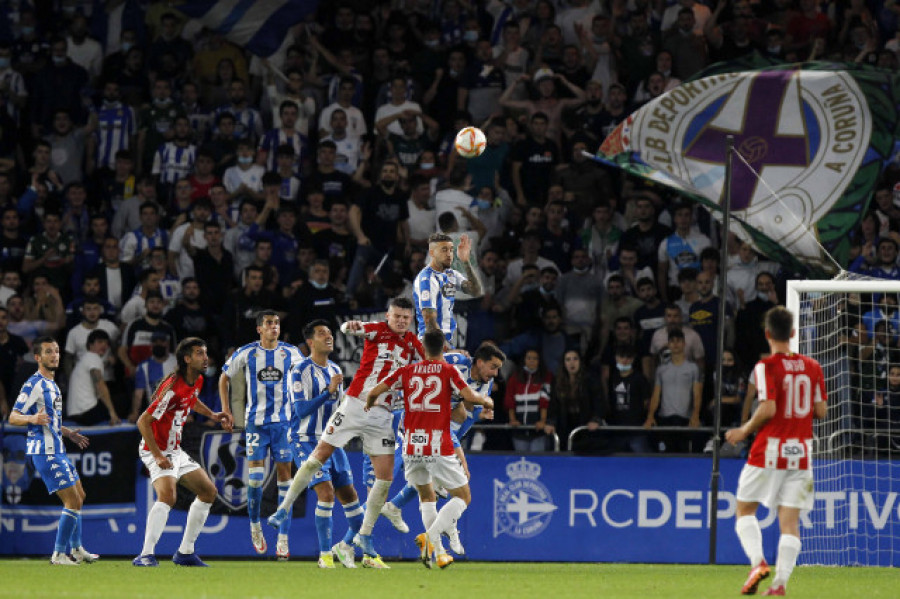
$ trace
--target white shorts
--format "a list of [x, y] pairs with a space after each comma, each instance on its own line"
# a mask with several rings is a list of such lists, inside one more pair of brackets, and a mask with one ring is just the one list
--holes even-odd
[[183, 476], [195, 470], [200, 469], [200, 465], [196, 462], [185, 452], [180, 448], [170, 452], [163, 452], [173, 465], [173, 469], [161, 469], [157, 464], [153, 456], [149, 451], [141, 450], [140, 457], [147, 468], [150, 475], [151, 483], [155, 482], [158, 478], [166, 476], [173, 477], [177, 480]]
[[781, 506], [796, 508], [803, 510], [811, 510], [814, 505], [813, 477], [812, 470], [782, 470], [767, 468], [762, 468], [745, 464], [740, 475], [736, 497], [739, 502], [758, 502], [771, 509]]
[[362, 439], [365, 453], [371, 456], [393, 454], [395, 450], [395, 437], [392, 425], [393, 416], [391, 412], [379, 406], [373, 406], [369, 412], [364, 411], [364, 402], [354, 397], [346, 396], [339, 406], [332, 414], [320, 439], [333, 446], [343, 448], [354, 438], [358, 437]]
[[459, 488], [468, 485], [468, 480], [457, 455], [443, 456], [431, 456], [409, 455], [403, 454], [405, 477], [407, 482], [415, 486], [425, 485], [434, 482], [448, 490]]

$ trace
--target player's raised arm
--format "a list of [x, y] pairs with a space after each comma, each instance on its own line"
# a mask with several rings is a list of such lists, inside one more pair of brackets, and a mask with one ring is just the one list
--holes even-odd
[[361, 336], [365, 335], [366, 331], [365, 326], [367, 323], [357, 320], [350, 320], [352, 321], [347, 321], [341, 324], [340, 328], [341, 332], [348, 335]]
[[457, 250], [457, 255], [463, 266], [463, 273], [466, 279], [461, 284], [462, 291], [474, 297], [482, 295], [483, 291], [483, 286], [477, 273], [469, 261], [471, 250], [471, 241], [467, 234], [461, 235], [459, 246]]

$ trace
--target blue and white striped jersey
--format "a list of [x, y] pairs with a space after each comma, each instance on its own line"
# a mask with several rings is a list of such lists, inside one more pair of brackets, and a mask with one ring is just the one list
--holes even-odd
[[413, 292], [419, 337], [423, 336], [426, 331], [425, 321], [423, 317], [423, 309], [435, 309], [437, 313], [437, 324], [444, 333], [448, 341], [452, 341], [457, 325], [453, 310], [456, 292], [467, 279], [458, 271], [451, 269], [440, 272], [435, 270], [428, 264], [416, 277], [413, 288]]
[[262, 425], [277, 422], [290, 423], [290, 373], [292, 368], [304, 358], [294, 345], [279, 341], [273, 350], [265, 350], [258, 341], [246, 345], [235, 351], [222, 367], [222, 372], [233, 378], [243, 373], [245, 379], [247, 399], [245, 412], [247, 424]]
[[258, 149], [267, 152], [266, 159], [266, 171], [277, 171], [276, 151], [279, 145], [289, 145], [293, 147], [295, 153], [293, 166], [295, 171], [299, 171], [302, 158], [306, 156], [308, 144], [307, 138], [298, 132], [294, 132], [290, 135], [286, 134], [283, 129], [269, 129], [260, 142]]
[[53, 455], [66, 453], [61, 433], [62, 407], [62, 396], [57, 384], [53, 381], [36, 372], [26, 382], [22, 387], [13, 409], [26, 416], [37, 414], [42, 408], [51, 420], [47, 425], [28, 424], [26, 455]]
[[[456, 367], [462, 377], [475, 392], [481, 395], [490, 396], [493, 386], [493, 378], [486, 382], [482, 382], [474, 380], [471, 375], [471, 367], [475, 359], [456, 352], [449, 352], [444, 354], [444, 360], [448, 363]], [[477, 419], [482, 409], [482, 406], [475, 406], [474, 410], [468, 413], [467, 419], [462, 423], [451, 422], [451, 431], [455, 433], [458, 438], [462, 438], [468, 431]], [[454, 409], [461, 399], [458, 395], [454, 394], [451, 399]]]
[[292, 392], [292, 411], [289, 441], [312, 442], [317, 441], [324, 431], [325, 427], [335, 407], [343, 399], [343, 384], [339, 388], [337, 396], [333, 401], [330, 397], [315, 411], [308, 415], [301, 418], [297, 404], [314, 400], [323, 393], [328, 393], [327, 388], [333, 375], [342, 373], [341, 368], [330, 359], [324, 368], [315, 362], [308, 356], [291, 370]]
[[239, 138], [248, 137], [255, 141], [260, 139], [263, 134], [263, 122], [259, 111], [249, 106], [245, 108], [238, 108], [233, 105], [224, 105], [215, 110], [214, 122], [219, 115], [225, 112], [231, 113], [235, 118], [235, 135]]
[[150, 358], [140, 363], [137, 367], [135, 374], [135, 390], [140, 389], [145, 391], [145, 400], [149, 401], [159, 382], [167, 375], [175, 371], [177, 366], [177, 362], [173, 354], [169, 354], [164, 362], [160, 362], [155, 359]]
[[127, 150], [130, 146], [131, 137], [136, 134], [137, 128], [136, 118], [132, 108], [119, 102], [109, 105], [105, 105], [95, 110], [97, 118], [97, 129], [94, 133], [96, 144], [96, 159], [98, 168], [105, 167], [113, 170], [115, 166], [115, 154], [120, 150]]
[[193, 143], [183, 147], [173, 142], [168, 142], [160, 145], [155, 154], [152, 167], [152, 174], [159, 176], [161, 184], [173, 184], [179, 180], [186, 177], [191, 173], [196, 157], [197, 148]]

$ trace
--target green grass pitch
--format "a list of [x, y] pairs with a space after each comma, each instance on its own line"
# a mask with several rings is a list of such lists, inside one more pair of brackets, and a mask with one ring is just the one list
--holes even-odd
[[[735, 566], [607, 564], [493, 563], [458, 561], [445, 570], [427, 571], [419, 562], [392, 562], [390, 571], [336, 569], [331, 571], [319, 570], [314, 562], [234, 561], [209, 560], [210, 569], [179, 568], [163, 560], [158, 568], [133, 568], [129, 560], [112, 558], [74, 568], [50, 566], [45, 559], [0, 560], [0, 597], [33, 598], [141, 598], [156, 599], [179, 598], [231, 598], [342, 597], [368, 599], [407, 596], [483, 599], [520, 598], [559, 599], [565, 597], [700, 599], [719, 597], [737, 597], [748, 568]], [[798, 567], [794, 572], [787, 594], [792, 597], [818, 599], [863, 597], [867, 599], [896, 598], [900, 592], [900, 575], [895, 569]], [[766, 588], [771, 579], [762, 582], [760, 592]]]

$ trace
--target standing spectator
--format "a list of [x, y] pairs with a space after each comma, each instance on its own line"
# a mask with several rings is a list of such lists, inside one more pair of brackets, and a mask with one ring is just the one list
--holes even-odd
[[149, 254], [151, 249], [158, 247], [168, 248], [168, 232], [159, 228], [160, 216], [160, 207], [155, 201], [146, 201], [140, 205], [140, 227], [122, 235], [120, 242], [120, 260], [125, 263], [136, 268], [149, 266]]
[[[636, 224], [623, 232], [620, 242], [620, 247], [629, 246], [636, 249], [638, 256], [637, 268], [650, 267], [656, 273], [658, 261], [658, 252], [660, 245], [671, 233], [671, 229], [658, 222], [653, 202], [649, 197], [640, 196], [635, 199], [635, 212]], [[665, 280], [659, 280], [659, 285], [667, 285]]]
[[120, 92], [118, 83], [109, 79], [103, 84], [102, 101], [101, 106], [93, 108], [91, 118], [94, 135], [88, 138], [89, 173], [96, 169], [104, 169], [115, 170], [118, 152], [130, 149], [133, 142], [132, 137], [137, 133], [137, 124], [133, 109], [120, 101]]
[[[581, 231], [581, 246], [587, 250], [593, 263], [593, 271], [602, 278], [606, 276], [610, 260], [618, 253], [619, 243], [623, 233], [612, 221], [612, 210], [605, 198], [601, 198], [600, 202], [595, 205], [592, 211], [589, 224]], [[629, 288], [633, 292], [634, 279]]]
[[109, 389], [103, 377], [104, 363], [103, 356], [109, 352], [110, 340], [108, 333], [100, 328], [89, 333], [87, 340], [87, 350], [77, 361], [71, 374], [67, 398], [66, 417], [83, 426], [92, 426], [106, 421], [113, 426], [119, 424], [120, 420], [113, 404]]
[[625, 294], [633, 297], [637, 297], [637, 281], [643, 278], [647, 278], [654, 282], [654, 273], [650, 266], [638, 269], [638, 253], [634, 246], [626, 245], [622, 245], [619, 249], [618, 263], [619, 268], [610, 272], [606, 277], [607, 282], [611, 276], [621, 276], [624, 282], [625, 290]]
[[[52, 335], [63, 329], [65, 325], [65, 311], [58, 311], [54, 320], [46, 320], [39, 316], [35, 319], [27, 319], [26, 314], [26, 307], [24, 298], [18, 294], [14, 294], [7, 299], [6, 306], [9, 318], [6, 330], [11, 334], [22, 338], [30, 348], [33, 341], [41, 335]], [[25, 354], [24, 360], [32, 364], [35, 362], [33, 355]]]
[[5, 307], [0, 306], [0, 384], [2, 388], [0, 392], [0, 417], [5, 419], [8, 415], [15, 396], [13, 385], [16, 373], [23, 363], [23, 357], [28, 353], [28, 347], [24, 339], [17, 335], [10, 333], [8, 329], [9, 321], [9, 313]]
[[118, 349], [118, 356], [125, 367], [126, 376], [133, 377], [136, 370], [136, 366], [152, 355], [152, 336], [156, 333], [162, 333], [168, 336], [170, 351], [174, 351], [176, 339], [174, 329], [171, 324], [163, 320], [163, 311], [165, 307], [165, 302], [161, 294], [157, 291], [151, 290], [146, 294], [146, 312], [144, 316], [133, 321], [126, 327], [123, 336], [123, 342]]
[[171, 82], [165, 79], [157, 79], [154, 83], [153, 87], [151, 104], [141, 110], [138, 118], [139, 128], [138, 132], [137, 159], [139, 174], [145, 174], [150, 172], [157, 150], [167, 142], [173, 139], [175, 135], [174, 129], [175, 119], [180, 116], [185, 116], [182, 108], [174, 103], [172, 96]]
[[591, 332], [594, 326], [604, 288], [603, 279], [591, 270], [591, 261], [586, 250], [581, 248], [577, 248], [572, 251], [571, 258], [572, 270], [560, 276], [556, 289], [556, 296], [566, 316], [564, 327], [567, 334], [577, 336], [580, 340], [580, 347], [585, 350], [590, 339]]
[[541, 231], [541, 246], [540, 254], [554, 262], [558, 270], [564, 273], [570, 270], [572, 253], [575, 248], [580, 247], [580, 239], [568, 226], [564, 225], [566, 210], [565, 205], [562, 201], [552, 200], [545, 207], [546, 222]]
[[510, 426], [517, 427], [512, 434], [513, 445], [516, 452], [538, 452], [547, 450], [547, 439], [544, 433], [549, 405], [550, 388], [552, 381], [552, 376], [543, 365], [538, 350], [531, 348], [524, 353], [523, 366], [514, 373], [507, 382], [504, 404], [508, 412]]
[[678, 274], [682, 269], [691, 268], [699, 270], [701, 266], [699, 257], [702, 250], [711, 245], [709, 238], [692, 228], [693, 208], [687, 204], [680, 204], [673, 208], [673, 220], [676, 230], [659, 244], [657, 259], [657, 280], [663, 301], [676, 300], [680, 294], [678, 287]]
[[292, 146], [294, 153], [294, 171], [300, 171], [301, 160], [305, 159], [308, 145], [308, 139], [296, 129], [298, 114], [297, 105], [290, 101], [284, 100], [278, 109], [280, 125], [267, 131], [260, 141], [256, 159], [257, 164], [263, 165], [267, 171], [275, 171], [277, 167], [276, 157], [278, 148], [284, 145]]
[[258, 201], [262, 199], [263, 183], [263, 178], [266, 173], [264, 167], [254, 163], [254, 147], [249, 139], [243, 138], [237, 142], [237, 164], [228, 168], [221, 179], [232, 201], [238, 200], [247, 197]]
[[[615, 367], [610, 374], [608, 389], [608, 408], [606, 412], [606, 423], [612, 426], [641, 426], [646, 420], [647, 406], [652, 393], [650, 384], [640, 371], [635, 368], [637, 354], [634, 345], [622, 344], [615, 349]], [[617, 435], [612, 438], [613, 448], [617, 451], [629, 451], [635, 453], [650, 453], [650, 447], [646, 435], [630, 433], [623, 435]]]
[[[110, 202], [110, 206], [115, 212], [111, 226], [111, 234], [119, 239], [127, 233], [141, 226], [140, 211], [141, 205], [148, 200], [158, 204], [156, 186], [153, 177], [148, 175], [135, 180], [133, 176], [123, 180], [120, 187], [116, 183], [112, 202]], [[117, 154], [117, 174], [120, 167], [120, 158]], [[120, 202], [116, 206], [116, 195]], [[132, 160], [128, 155], [128, 161]], [[115, 179], [118, 181], [118, 174]]]
[[89, 272], [88, 276], [96, 276], [100, 281], [100, 296], [118, 311], [131, 295], [136, 285], [136, 277], [134, 273], [134, 269], [129, 266], [122, 267], [119, 258], [120, 251], [118, 241], [113, 237], [106, 237], [101, 248], [101, 262], [94, 269]]
[[774, 278], [770, 273], [762, 272], [756, 276], [756, 296], [747, 302], [743, 297], [740, 302], [741, 306], [735, 317], [735, 349], [741, 362], [745, 364], [756, 364], [762, 354], [768, 351], [768, 344], [765, 337], [764, 328], [764, 321], [766, 312], [778, 304]]
[[209, 198], [201, 198], [194, 203], [190, 212], [190, 220], [176, 227], [172, 232], [168, 247], [168, 254], [169, 270], [177, 273], [179, 279], [190, 276], [194, 276], [194, 264], [193, 257], [197, 251], [206, 248], [205, 229], [206, 222], [210, 222], [212, 207]]
[[166, 313], [164, 318], [174, 328], [177, 339], [184, 339], [190, 337], [199, 337], [208, 340], [219, 336], [216, 330], [217, 318], [201, 307], [200, 300], [201, 291], [196, 279], [188, 277], [182, 281], [182, 293], [175, 306]]
[[[416, 102], [408, 100], [408, 86], [407, 77], [400, 75], [396, 75], [390, 79], [390, 101], [378, 108], [373, 122], [378, 123], [396, 114], [406, 112], [416, 116], [416, 133], [420, 135], [425, 131], [423, 122], [419, 115], [423, 114], [422, 107]], [[385, 124], [389, 133], [403, 135], [401, 124], [395, 120]]]
[[785, 46], [787, 51], [795, 51], [800, 55], [808, 55], [813, 44], [817, 40], [827, 41], [831, 32], [832, 24], [827, 15], [820, 11], [816, 0], [799, 0], [798, 5], [799, 10], [788, 20], [785, 34]]
[[567, 201], [572, 218], [571, 224], [579, 226], [592, 216], [592, 211], [596, 206], [608, 203], [613, 196], [612, 189], [609, 176], [598, 163], [586, 156], [585, 152], [596, 150], [596, 145], [586, 134], [575, 134], [567, 147], [567, 155], [571, 157], [571, 161], [555, 173], [555, 182], [563, 186], [565, 194], [572, 194], [573, 198], [571, 202]]
[[350, 176], [354, 176], [361, 165], [365, 165], [365, 159], [361, 160], [367, 147], [360, 138], [350, 134], [347, 128], [347, 113], [342, 109], [335, 109], [331, 114], [331, 134], [321, 140], [327, 140], [336, 144], [336, 155], [335, 168]]
[[512, 164], [512, 178], [518, 204], [523, 207], [536, 204], [540, 205], [546, 197], [556, 166], [560, 161], [559, 146], [547, 136], [548, 117], [540, 111], [531, 115], [529, 135], [514, 146], [511, 154]]
[[492, 115], [505, 86], [505, 77], [502, 69], [495, 65], [491, 43], [488, 39], [481, 39], [476, 43], [475, 58], [467, 67], [463, 75], [459, 89], [458, 103], [471, 114], [473, 123], [482, 123]]
[[95, 299], [99, 301], [102, 309], [101, 313], [101, 317], [111, 321], [115, 321], [117, 311], [114, 306], [100, 296], [101, 290], [101, 285], [99, 277], [95, 274], [87, 274], [83, 280], [81, 287], [77, 290], [75, 299], [66, 306], [66, 327], [70, 329], [78, 324], [81, 319], [81, 310], [83, 305], [87, 298]]
[[697, 285], [698, 270], [694, 268], [685, 268], [678, 272], [678, 283], [681, 294], [679, 299], [674, 302], [682, 310], [683, 316], [682, 322], [689, 323], [690, 317], [691, 307], [693, 303], [699, 300], [699, 295]]
[[95, 79], [101, 75], [103, 57], [103, 49], [98, 41], [88, 36], [88, 25], [87, 18], [82, 15], [76, 15], [72, 20], [68, 30], [70, 34], [67, 38], [67, 56], [72, 62], [86, 70], [91, 80]]
[[615, 324], [620, 318], [625, 317], [631, 319], [635, 316], [638, 310], [648, 305], [641, 300], [625, 293], [625, 279], [619, 275], [612, 275], [606, 281], [606, 297], [604, 302], [598, 302], [599, 312], [599, 330], [595, 330], [596, 337], [593, 345], [597, 346], [598, 352], [602, 352], [608, 341]]
[[367, 133], [366, 119], [361, 110], [353, 105], [353, 98], [356, 91], [357, 80], [349, 75], [340, 77], [338, 87], [337, 99], [334, 103], [330, 104], [323, 109], [319, 117], [319, 138], [324, 138], [333, 133], [332, 124], [332, 115], [334, 111], [339, 109], [345, 112], [346, 118], [348, 135], [359, 139]]
[[[689, 311], [688, 323], [700, 336], [704, 349], [704, 354], [710, 358], [712, 364], [715, 356], [719, 356], [718, 345], [718, 324], [721, 299], [714, 293], [713, 280], [709, 273], [702, 272], [697, 275], [696, 282], [698, 294], [698, 299], [691, 304]], [[732, 345], [731, 340], [733, 333], [733, 308], [727, 303], [726, 308], [726, 347]]]
[[239, 218], [236, 224], [224, 233], [223, 246], [231, 255], [234, 265], [234, 278], [240, 277], [244, 268], [253, 262], [255, 254], [255, 243], [251, 234], [260, 228], [256, 223], [259, 213], [256, 205], [251, 199], [245, 199], [240, 202]]
[[554, 267], [545, 267], [539, 272], [538, 284], [536, 288], [525, 290], [513, 298], [514, 312], [515, 332], [521, 333], [541, 328], [542, 317], [548, 309], [560, 310], [560, 305], [555, 294], [559, 273]]
[[560, 440], [561, 450], [573, 450], [584, 447], [584, 443], [574, 443], [570, 448], [568, 444], [569, 435], [575, 428], [586, 426], [592, 431], [599, 429], [601, 420], [606, 411], [604, 390], [599, 387], [586, 368], [578, 351], [573, 349], [565, 352], [562, 366], [552, 380], [546, 423], [543, 431], [549, 435], [555, 432]]
[[53, 116], [52, 130], [43, 138], [50, 146], [50, 161], [49, 165], [53, 172], [58, 174], [60, 181], [63, 185], [82, 181], [84, 177], [85, 149], [88, 136], [93, 131], [94, 123], [90, 122], [88, 127], [73, 127], [72, 119], [66, 109], [58, 109]]
[[177, 364], [175, 357], [169, 350], [170, 340], [163, 332], [154, 332], [151, 336], [151, 356], [138, 365], [135, 375], [135, 382], [130, 409], [127, 419], [130, 423], [135, 423], [152, 396], [160, 381], [167, 375], [176, 370]]
[[256, 330], [256, 313], [260, 311], [280, 307], [274, 294], [263, 288], [263, 279], [264, 271], [260, 266], [252, 265], [245, 269], [244, 283], [242, 288], [232, 291], [227, 298], [223, 312], [220, 331], [224, 353], [229, 354], [235, 349], [257, 338], [258, 334]]
[[104, 359], [103, 373], [105, 381], [114, 381], [114, 363], [113, 352], [115, 344], [119, 337], [119, 330], [113, 322], [103, 317], [103, 306], [101, 300], [96, 297], [86, 297], [80, 309], [80, 321], [67, 332], [63, 365], [66, 373], [70, 374], [74, 365], [88, 350], [88, 338], [93, 331], [102, 329], [107, 335], [107, 351], [101, 354]]
[[638, 352], [644, 356], [642, 369], [645, 374], [651, 373], [653, 369], [653, 362], [649, 356], [651, 340], [656, 331], [665, 325], [665, 304], [659, 300], [656, 286], [652, 279], [647, 278], [638, 280], [637, 285], [638, 298], [643, 302], [643, 306], [636, 309], [634, 313], [634, 321], [638, 329]]
[[[698, 366], [686, 358], [684, 351], [685, 344], [683, 332], [679, 328], [668, 331], [668, 346], [672, 361], [659, 367], [655, 375], [655, 383], [648, 410], [648, 414], [644, 425], [647, 429], [656, 426], [685, 426], [696, 427], [700, 426], [700, 410], [702, 402], [702, 378]], [[687, 445], [680, 436], [665, 436], [660, 445], [663, 451], [685, 451]]]
[[630, 346], [634, 348], [634, 361], [636, 369], [640, 372], [642, 368], [642, 355], [638, 354], [637, 345], [637, 333], [634, 323], [630, 317], [622, 316], [616, 319], [612, 327], [612, 332], [604, 348], [594, 363], [600, 365], [601, 380], [604, 388], [607, 388], [611, 374], [616, 368], [616, 353], [621, 347]]
[[521, 257], [512, 260], [507, 264], [506, 275], [503, 282], [503, 287], [510, 287], [523, 276], [523, 267], [527, 265], [533, 265], [542, 270], [547, 267], [558, 268], [553, 262], [538, 255], [541, 247], [541, 237], [539, 231], [534, 231], [527, 231], [521, 235]]
[[336, 169], [335, 165], [337, 149], [335, 142], [328, 140], [324, 140], [319, 143], [317, 151], [317, 162], [316, 169], [304, 181], [304, 189], [321, 189], [325, 195], [326, 201], [331, 199], [340, 197], [349, 201], [353, 200], [354, 186], [354, 181], [349, 175]]
[[166, 199], [171, 199], [176, 182], [182, 179], [186, 179], [192, 171], [198, 147], [191, 142], [191, 132], [190, 123], [186, 116], [181, 115], [175, 118], [173, 128], [173, 140], [165, 142], [158, 147], [154, 156], [151, 172], [157, 177], [158, 183], [167, 191], [164, 195]]
[[67, 58], [67, 41], [62, 38], [54, 38], [50, 44], [50, 62], [36, 73], [33, 81], [31, 114], [32, 118], [32, 132], [34, 137], [40, 137], [42, 132], [49, 131], [52, 126], [52, 120], [58, 109], [66, 109], [76, 123], [83, 124], [86, 120], [83, 108], [82, 93], [90, 80], [87, 71]]
[[23, 76], [12, 64], [12, 49], [8, 41], [0, 42], [0, 87], [5, 90], [6, 102], [5, 110], [15, 124], [20, 124], [20, 111], [25, 108], [28, 97], [28, 93]]
[[[698, 23], [693, 11], [689, 8], [683, 8], [678, 11], [677, 22], [672, 28], [665, 32], [662, 43], [664, 48], [673, 55], [673, 69], [675, 76], [683, 80], [690, 78], [706, 66], [707, 60], [707, 44], [702, 30], [703, 24]], [[704, 6], [692, 0], [681, 0], [699, 6]], [[704, 7], [708, 16], [709, 9]]]
[[310, 267], [309, 280], [298, 288], [294, 294], [287, 297], [289, 307], [287, 329], [291, 341], [301, 345], [303, 341], [303, 328], [311, 321], [321, 319], [333, 324], [337, 323], [337, 312], [342, 303], [342, 295], [338, 289], [329, 283], [329, 264], [327, 260], [317, 258]]
[[[440, 129], [438, 122], [423, 113], [415, 113], [411, 109], [389, 115], [375, 124], [381, 138], [386, 141], [387, 156], [398, 161], [401, 166], [411, 170], [415, 168], [424, 152], [433, 149], [439, 135]], [[395, 121], [400, 123], [401, 133], [397, 134], [388, 131], [388, 127]], [[417, 132], [417, 124], [420, 120], [425, 123], [425, 132]]]
[[664, 326], [660, 327], [652, 336], [649, 350], [652, 366], [650, 370], [645, 370], [651, 378], [656, 369], [662, 365], [668, 363], [671, 359], [668, 341], [670, 333], [674, 330], [681, 330], [684, 341], [684, 353], [686, 359], [697, 364], [702, 375], [704, 368], [705, 352], [702, 340], [697, 332], [684, 324], [682, 309], [675, 304], [669, 304], [665, 306], [664, 317]]
[[309, 125], [316, 112], [316, 103], [314, 98], [304, 93], [304, 71], [299, 68], [290, 68], [284, 73], [286, 81], [284, 92], [280, 94], [275, 84], [275, 76], [276, 70], [267, 59], [263, 61], [267, 70], [266, 77], [266, 93], [270, 105], [269, 109], [272, 114], [272, 124], [274, 129], [285, 128], [281, 114], [281, 109], [286, 101], [297, 108], [296, 123], [296, 131], [304, 137], [309, 137]]
[[235, 132], [238, 137], [250, 139], [251, 143], [257, 142], [263, 135], [263, 122], [259, 111], [251, 105], [247, 96], [246, 85], [242, 79], [235, 79], [229, 84], [228, 95], [230, 103], [216, 109], [216, 116], [226, 112], [232, 114], [235, 119]]
[[[729, 256], [727, 277], [729, 290], [741, 301], [749, 301], [756, 296], [756, 282], [758, 274], [762, 272], [767, 272], [774, 275], [777, 271], [778, 265], [774, 263], [760, 260], [751, 243], [741, 242], [737, 254]], [[892, 263], [896, 258], [896, 246], [894, 246], [894, 253]]]
[[29, 240], [22, 235], [18, 210], [15, 206], [9, 205], [2, 209], [0, 220], [0, 268], [4, 271], [12, 270], [21, 271]]
[[201, 306], [212, 315], [217, 316], [221, 314], [228, 294], [233, 286], [233, 280], [234, 262], [231, 254], [223, 248], [223, 238], [221, 225], [214, 221], [208, 221], [203, 226], [205, 248], [195, 248], [192, 258], [196, 280], [201, 290]]
[[[555, 73], [548, 68], [540, 68], [534, 74], [533, 80], [538, 92], [538, 99], [533, 101], [529, 100], [522, 101], [509, 99], [514, 92], [514, 87], [508, 87], [499, 99], [499, 104], [504, 108], [526, 111], [532, 122], [535, 116], [539, 114], [544, 115], [546, 124], [545, 136], [558, 147], [561, 141], [562, 127], [562, 114], [564, 110], [575, 107], [585, 100], [585, 94], [583, 90], [575, 85], [559, 73]], [[573, 97], [560, 99], [557, 92], [557, 82], [570, 92]], [[532, 78], [524, 74], [520, 79], [526, 81]]]
[[46, 210], [42, 220], [44, 231], [31, 238], [26, 247], [22, 268], [22, 274], [36, 276], [45, 276], [52, 286], [58, 289], [67, 288], [68, 279], [76, 248], [75, 240], [67, 233], [61, 231], [62, 222], [60, 213]]
[[395, 162], [385, 162], [382, 166], [378, 184], [370, 189], [350, 210], [350, 228], [356, 237], [358, 243], [353, 263], [348, 279], [347, 294], [352, 296], [363, 277], [367, 266], [377, 265], [386, 254], [392, 253], [397, 246], [411, 249], [409, 242], [408, 207], [403, 193], [399, 188], [399, 169]]
[[342, 289], [346, 281], [353, 258], [356, 246], [356, 240], [348, 225], [349, 219], [349, 208], [346, 201], [339, 199], [331, 200], [328, 212], [329, 216], [329, 227], [313, 235], [313, 243], [317, 255], [321, 258], [329, 261], [331, 281], [339, 284]]

